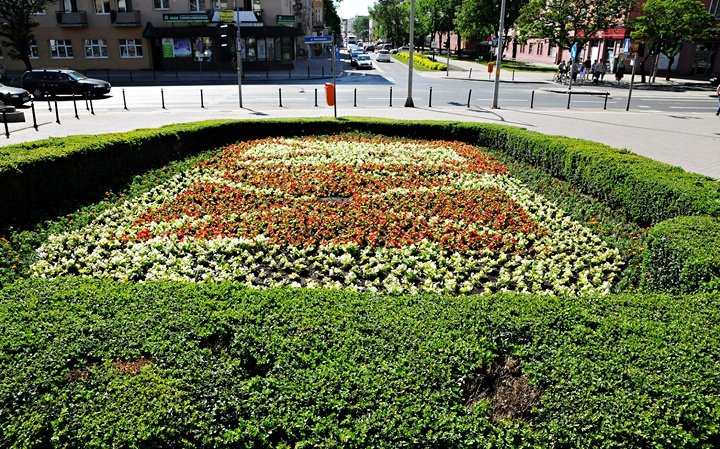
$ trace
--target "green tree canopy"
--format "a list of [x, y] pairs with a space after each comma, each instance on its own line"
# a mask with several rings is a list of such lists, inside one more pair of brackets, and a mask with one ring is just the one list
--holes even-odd
[[369, 20], [370, 20], [369, 16], [356, 16], [353, 25], [353, 29], [356, 36], [363, 41], [367, 41], [369, 37]]
[[3, 42], [3, 46], [9, 49], [8, 54], [12, 59], [23, 61], [28, 71], [32, 69], [29, 54], [30, 43], [34, 40], [34, 36], [33, 29], [39, 25], [33, 18], [33, 13], [44, 10], [50, 3], [54, 3], [56, 0], [0, 0], [0, 37], [4, 38]]
[[530, 0], [520, 11], [516, 24], [521, 34], [520, 38], [524, 40], [531, 38], [544, 38], [549, 39], [550, 43], [561, 48], [569, 48], [575, 43], [584, 44], [595, 36], [597, 32], [606, 29], [622, 27], [632, 5], [630, 0]]
[[386, 35], [388, 42], [393, 42], [400, 45], [404, 44], [408, 41], [409, 31], [409, 4], [403, 0], [377, 0], [373, 6], [369, 8], [369, 13], [374, 22], [378, 35]]
[[655, 52], [665, 54], [669, 60], [668, 69], [666, 73], [666, 79], [670, 79], [670, 69], [678, 52], [684, 43], [700, 41], [710, 38], [716, 29], [714, 17], [700, 0], [647, 0], [643, 7], [642, 15], [634, 19], [631, 23], [634, 29], [630, 37], [646, 43], [653, 47]]

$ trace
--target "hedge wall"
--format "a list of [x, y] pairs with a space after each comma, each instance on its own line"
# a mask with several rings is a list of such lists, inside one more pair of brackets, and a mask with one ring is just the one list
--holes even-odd
[[258, 291], [222, 284], [196, 285], [161, 283], [141, 284], [67, 280], [21, 282], [0, 292], [0, 446], [13, 448], [76, 447], [186, 447], [211, 448], [370, 447], [517, 448], [521, 447], [684, 448], [718, 447], [720, 440], [720, 379], [715, 362], [720, 358], [720, 296], [671, 297], [667, 296], [620, 296], [563, 299], [519, 295], [464, 297], [387, 297], [341, 292], [298, 290]]

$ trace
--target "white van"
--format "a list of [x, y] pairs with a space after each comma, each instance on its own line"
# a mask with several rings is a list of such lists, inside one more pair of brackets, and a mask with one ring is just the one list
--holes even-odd
[[353, 45], [357, 45], [357, 40], [356, 36], [352, 35], [348, 35], [346, 44], [348, 45], [346, 46]]

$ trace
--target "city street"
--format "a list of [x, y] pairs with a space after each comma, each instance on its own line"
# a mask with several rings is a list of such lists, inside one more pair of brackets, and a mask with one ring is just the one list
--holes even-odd
[[[627, 81], [619, 87], [607, 80], [603, 86], [582, 85], [573, 87], [569, 110], [567, 87], [550, 82], [552, 73], [504, 72], [499, 91], [498, 109], [492, 109], [494, 84], [482, 70], [461, 70], [453, 66], [449, 74], [415, 71], [413, 75], [413, 108], [406, 108], [408, 66], [394, 60], [388, 63], [374, 63], [373, 70], [354, 70], [348, 62], [337, 80], [337, 115], [380, 117], [404, 120], [428, 120], [477, 121], [512, 125], [547, 133], [587, 139], [630, 150], [639, 154], [720, 179], [720, 120], [715, 115], [717, 98], [709, 86], [692, 85], [681, 88], [666, 84], [653, 89], [641, 86], [634, 90], [629, 112], [625, 111], [629, 91]], [[334, 108], [326, 105], [324, 84], [332, 79], [302, 79], [303, 71], [300, 67], [290, 80], [257, 81], [258, 74], [250, 74], [241, 88], [243, 108], [239, 105], [238, 86], [234, 84], [180, 85], [115, 85], [109, 96], [89, 102], [79, 98], [63, 97], [56, 101], [39, 101], [35, 103], [36, 131], [29, 105], [19, 109], [25, 113], [25, 123], [8, 123], [9, 138], [0, 140], [0, 145], [67, 135], [118, 132], [167, 124], [208, 119], [231, 118], [250, 119], [292, 117], [334, 117]]]

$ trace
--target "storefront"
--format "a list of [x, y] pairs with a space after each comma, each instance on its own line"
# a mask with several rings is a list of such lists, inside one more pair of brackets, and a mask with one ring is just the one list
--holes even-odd
[[[235, 23], [227, 23], [213, 17], [204, 16], [207, 23], [178, 26], [156, 27], [148, 23], [142, 35], [151, 42], [152, 65], [155, 70], [174, 71], [236, 71], [236, 61], [237, 27]], [[295, 58], [295, 37], [302, 33], [298, 28], [286, 26], [264, 26], [261, 22], [240, 20], [240, 53], [244, 71], [256, 71], [288, 69], [293, 67]], [[180, 19], [187, 20], [195, 14], [184, 14]], [[201, 13], [196, 21], [202, 20]], [[173, 15], [168, 14], [171, 20]]]

